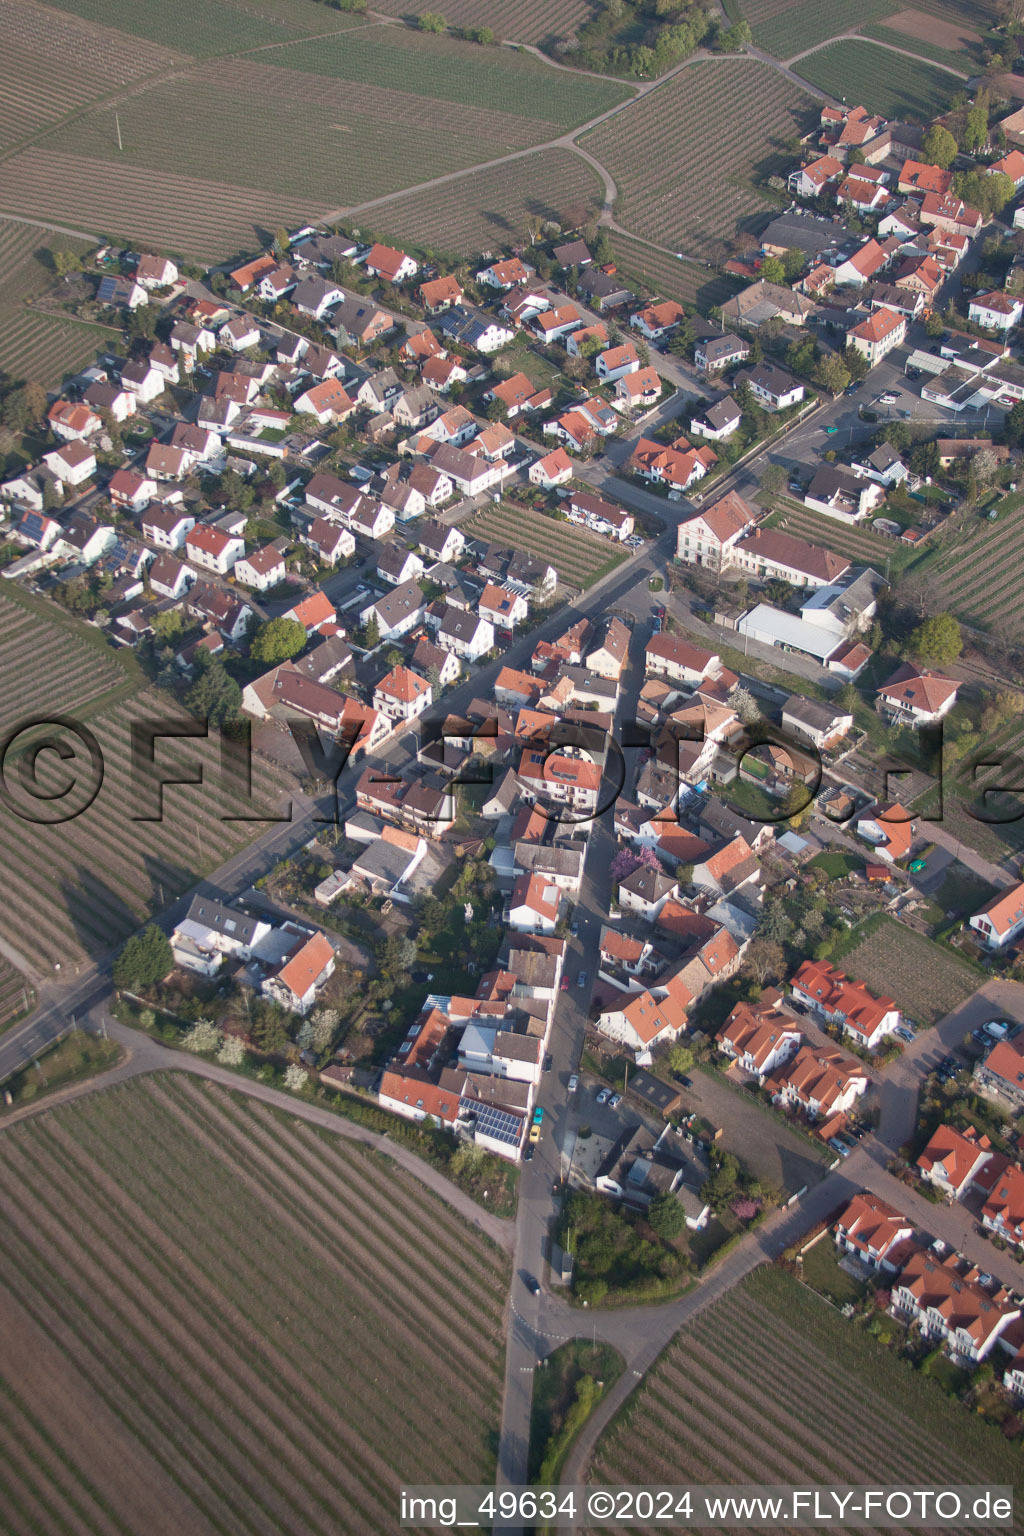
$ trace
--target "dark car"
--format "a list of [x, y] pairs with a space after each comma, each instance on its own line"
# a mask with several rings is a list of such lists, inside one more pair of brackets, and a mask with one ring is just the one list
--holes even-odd
[[541, 1287], [539, 1281], [533, 1276], [529, 1274], [524, 1274], [524, 1283], [531, 1294], [536, 1295], [540, 1293]]
[[908, 367], [905, 372], [907, 378], [913, 381], [919, 379], [921, 375], [920, 369], [913, 367]]
[[570, 931], [572, 937], [578, 936], [579, 930], [579, 918], [574, 918], [571, 924]]
[[693, 1079], [686, 1075], [680, 1074], [678, 1080], [682, 1086], [689, 1088], [693, 1088]]
[[522, 1156], [524, 1162], [532, 1160], [533, 1154], [533, 1146], [528, 1144], [524, 1149]]
[[545, 1057], [543, 1067], [543, 1071], [546, 1073], [551, 1070], [553, 1063], [553, 1057], [551, 1053], [547, 1053]]
[[580, 970], [577, 977], [577, 987], [581, 988], [585, 986], [587, 981], [587, 970]]

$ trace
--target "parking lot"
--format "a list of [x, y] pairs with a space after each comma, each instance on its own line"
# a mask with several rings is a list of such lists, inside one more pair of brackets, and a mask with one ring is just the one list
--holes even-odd
[[693, 1088], [680, 1088], [685, 1110], [693, 1111], [716, 1127], [723, 1127], [723, 1133], [717, 1145], [740, 1159], [755, 1177], [778, 1186], [786, 1197], [803, 1188], [818, 1183], [825, 1175], [832, 1156], [824, 1147], [819, 1155], [803, 1136], [791, 1130], [770, 1110], [740, 1088], [733, 1086], [717, 1073], [695, 1067], [691, 1074]]

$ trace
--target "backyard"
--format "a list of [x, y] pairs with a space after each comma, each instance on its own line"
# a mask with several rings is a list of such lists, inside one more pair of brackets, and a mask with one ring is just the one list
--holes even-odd
[[330, 1536], [392, 1528], [401, 1482], [486, 1482], [493, 1476], [504, 1347], [502, 1317], [508, 1265], [499, 1250], [391, 1161], [225, 1090], [163, 1074], [91, 1097], [5, 1132], [0, 1149], [9, 1198], [0, 1247], [0, 1312], [5, 1340], [1, 1420], [7, 1444], [25, 1448], [7, 1458], [4, 1524], [13, 1535], [87, 1529], [145, 1531], [148, 1536], [214, 1530]]
[[874, 993], [891, 995], [902, 1012], [921, 1025], [930, 1026], [961, 1005], [984, 980], [971, 966], [947, 949], [885, 914], [875, 914], [847, 937], [849, 946], [835, 962], [844, 971], [865, 983]]

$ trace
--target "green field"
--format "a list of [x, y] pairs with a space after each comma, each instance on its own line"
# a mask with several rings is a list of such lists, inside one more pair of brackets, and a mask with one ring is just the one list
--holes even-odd
[[229, 53], [315, 34], [336, 32], [365, 23], [365, 19], [316, 5], [309, 0], [137, 0], [128, 8], [119, 0], [54, 0], [54, 8], [169, 48], [180, 49], [199, 57]]
[[933, 43], [926, 39], [910, 35], [896, 28], [882, 24], [873, 24], [862, 29], [864, 36], [913, 53], [925, 59], [964, 73], [972, 73], [976, 66], [976, 62], [968, 51], [953, 51]]
[[1024, 605], [1021, 598], [1020, 548], [1024, 519], [1024, 496], [1019, 493], [1004, 498], [1000, 504], [998, 520], [993, 524], [973, 518], [963, 533], [955, 534], [925, 566], [929, 583], [935, 587], [937, 605], [945, 606], [976, 627], [1016, 641], [1024, 631]]
[[258, 1533], [262, 1536], [354, 1536], [394, 1529], [402, 1482], [486, 1483], [493, 1477], [504, 1357], [503, 1309], [509, 1266], [500, 1251], [391, 1160], [251, 1100], [170, 1073], [93, 1095], [1, 1133], [0, 1148], [7, 1194], [0, 1246], [0, 1313], [4, 1337], [0, 1431], [10, 1452], [5, 1469], [4, 1529], [15, 1536], [94, 1531], [173, 1536], [186, 1532]]
[[[570, 36], [592, 13], [592, 0], [446, 0], [443, 13], [450, 25], [478, 27], [489, 26], [499, 39], [532, 44], [544, 44]], [[371, 9], [384, 14], [403, 17], [411, 13], [407, 0], [378, 0]]]
[[962, 83], [954, 76], [933, 66], [862, 41], [847, 40], [829, 44], [800, 61], [796, 68], [801, 77], [837, 99], [845, 98], [889, 118], [897, 117], [924, 122], [948, 108], [951, 99]]
[[593, 169], [579, 155], [560, 148], [542, 151], [487, 170], [473, 172], [434, 189], [398, 196], [360, 216], [360, 230], [371, 228], [376, 235], [401, 242], [406, 248], [427, 249], [460, 258], [530, 241], [530, 219], [537, 217], [571, 228], [591, 217], [602, 201], [600, 181]]
[[488, 508], [473, 518], [469, 526], [471, 535], [508, 545], [549, 561], [556, 569], [561, 583], [584, 589], [612, 571], [628, 557], [628, 552], [604, 538], [585, 529], [554, 520], [532, 510], [508, 504]]
[[[786, 60], [832, 37], [892, 13], [897, 7], [893, 0], [740, 0], [741, 11], [751, 25], [756, 43], [779, 59]], [[847, 99], [853, 104], [854, 97], [847, 92]]]
[[[762, 1267], [681, 1331], [600, 1442], [586, 1481], [600, 1485], [737, 1484], [949, 1486], [959, 1483], [1015, 1484], [1018, 1499], [1023, 1485], [1019, 1447], [945, 1395], [936, 1384], [897, 1359], [863, 1329], [781, 1270]], [[758, 1366], [751, 1368], [751, 1348], [755, 1348]]]
[[751, 58], [694, 62], [631, 108], [584, 135], [580, 144], [606, 166], [618, 186], [617, 219], [632, 232], [671, 250], [717, 260], [725, 255], [738, 231], [751, 232], [775, 206], [769, 196], [753, 184], [791, 168], [792, 155], [786, 146], [811, 125], [810, 99], [772, 68]]

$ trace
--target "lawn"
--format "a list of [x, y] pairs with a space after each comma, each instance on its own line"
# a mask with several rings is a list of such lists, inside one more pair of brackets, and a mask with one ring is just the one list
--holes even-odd
[[885, 1346], [780, 1269], [761, 1267], [681, 1331], [599, 1443], [586, 1481], [600, 1485], [736, 1484], [949, 1486], [959, 1484], [1015, 1484], [1018, 1499], [1024, 1491], [1019, 1448], [950, 1398], [935, 1384], [892, 1356]]
[[283, 1536], [351, 1536], [392, 1529], [402, 1482], [485, 1483], [493, 1477], [504, 1357], [503, 1312], [509, 1265], [498, 1249], [392, 1161], [246, 1098], [171, 1074], [157, 1074], [12, 1128], [0, 1140], [7, 1200], [0, 1249], [0, 1307], [5, 1341], [0, 1415], [8, 1441], [34, 1450], [10, 1458], [6, 1470], [5, 1527], [14, 1533], [107, 1530], [176, 1536], [185, 1531], [258, 1532]]
[[598, 535], [522, 507], [503, 504], [488, 508], [473, 518], [470, 525], [471, 535], [507, 544], [548, 561], [556, 569], [560, 583], [585, 590], [628, 558], [628, 552]]
[[786, 174], [793, 156], [786, 146], [810, 126], [810, 99], [772, 68], [749, 57], [691, 64], [641, 102], [582, 136], [581, 145], [605, 165], [618, 184], [617, 219], [632, 232], [661, 246], [703, 258], [721, 259], [736, 233], [758, 230], [775, 201], [758, 185], [774, 174]]
[[836, 963], [849, 974], [862, 981], [876, 994], [886, 993], [894, 998], [901, 1011], [921, 1025], [931, 1025], [960, 1006], [984, 980], [968, 964], [946, 949], [887, 915], [881, 914], [868, 920], [870, 932], [858, 940], [855, 931], [848, 936], [850, 946]]
[[535, 1371], [530, 1430], [529, 1476], [532, 1481], [552, 1482], [557, 1479], [561, 1464], [575, 1436], [591, 1410], [622, 1372], [623, 1360], [613, 1347], [574, 1340], [559, 1347], [546, 1357], [544, 1370]]
[[80, 1030], [74, 1030], [51, 1049], [40, 1053], [40, 1057], [4, 1083], [4, 1091], [11, 1094], [14, 1109], [22, 1108], [66, 1086], [111, 1069], [123, 1055], [122, 1048], [110, 1039], [94, 1036]]
[[838, 99], [843, 95], [851, 102], [863, 103], [868, 109], [888, 117], [924, 122], [948, 108], [951, 98], [965, 83], [949, 73], [923, 61], [919, 61], [865, 41], [846, 40], [829, 44], [804, 58], [794, 67], [802, 78]]
[[829, 1233], [803, 1254], [801, 1275], [806, 1283], [840, 1306], [860, 1300], [866, 1288], [840, 1267], [835, 1246]]
[[820, 853], [810, 860], [807, 867], [811, 869], [821, 869], [832, 880], [838, 880], [855, 871], [862, 871], [864, 867], [864, 859], [856, 855], [837, 849], [829, 849]]

